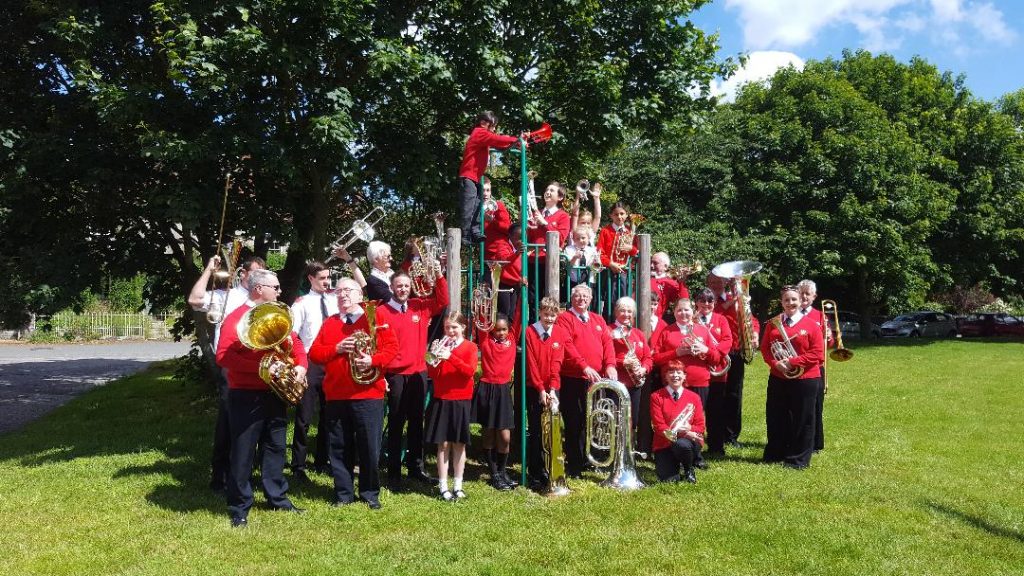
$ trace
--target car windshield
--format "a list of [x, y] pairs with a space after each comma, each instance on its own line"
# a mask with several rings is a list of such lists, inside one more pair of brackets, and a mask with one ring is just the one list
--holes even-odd
[[920, 315], [916, 314], [907, 314], [905, 315], [901, 315], [897, 317], [892, 321], [896, 322], [914, 322], [920, 319]]

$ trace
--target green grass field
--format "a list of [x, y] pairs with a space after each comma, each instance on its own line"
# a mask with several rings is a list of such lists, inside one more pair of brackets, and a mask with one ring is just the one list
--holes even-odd
[[[329, 479], [316, 475], [311, 486], [293, 486], [292, 499], [309, 512], [303, 516], [269, 512], [259, 494], [247, 530], [230, 529], [224, 501], [207, 490], [209, 449], [214, 413], [212, 397], [196, 387], [174, 381], [169, 365], [98, 388], [21, 431], [0, 437], [0, 562], [4, 576], [35, 574], [613, 574], [828, 574], [987, 575], [1024, 573], [1024, 343], [971, 341], [918, 341], [859, 347], [852, 362], [832, 365], [826, 408], [826, 450], [815, 457], [809, 470], [798, 472], [757, 463], [764, 443], [764, 367], [759, 361], [748, 371], [743, 439], [748, 447], [700, 474], [698, 485], [654, 485], [637, 493], [621, 494], [576, 480], [571, 497], [551, 501], [523, 490], [500, 494], [479, 481], [469, 482], [466, 502], [440, 503], [432, 492], [383, 496], [384, 509], [374, 512], [361, 505], [338, 509], [330, 507]], [[653, 468], [643, 463], [642, 477], [653, 481]], [[472, 460], [470, 476], [477, 477], [482, 468]]]

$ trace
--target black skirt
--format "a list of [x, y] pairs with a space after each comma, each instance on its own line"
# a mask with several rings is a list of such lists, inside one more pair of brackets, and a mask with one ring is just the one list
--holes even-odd
[[486, 428], [503, 429], [515, 429], [513, 409], [512, 388], [510, 384], [499, 385], [481, 381], [475, 389], [472, 408], [472, 420]]
[[427, 410], [426, 421], [426, 430], [424, 440], [429, 443], [438, 444], [445, 442], [451, 442], [468, 444], [470, 440], [470, 422], [471, 400], [445, 400], [432, 398]]

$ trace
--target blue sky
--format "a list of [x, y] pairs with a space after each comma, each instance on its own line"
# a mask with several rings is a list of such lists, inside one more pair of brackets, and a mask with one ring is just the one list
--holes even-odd
[[751, 55], [747, 67], [730, 80], [718, 83], [712, 88], [718, 93], [733, 94], [739, 83], [769, 76], [776, 68], [792, 63], [800, 68], [807, 59], [819, 60], [829, 56], [840, 57], [844, 48], [863, 48], [875, 53], [887, 52], [903, 62], [918, 54], [943, 71], [965, 74], [967, 87], [978, 97], [990, 100], [1024, 87], [1024, 1], [1003, 0], [715, 0], [691, 15], [691, 21], [707, 32], [720, 31], [721, 57], [745, 52]]

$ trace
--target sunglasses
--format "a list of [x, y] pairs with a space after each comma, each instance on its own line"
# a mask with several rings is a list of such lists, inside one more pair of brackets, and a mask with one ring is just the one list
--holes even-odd
[[261, 286], [273, 289], [277, 292], [281, 292], [281, 288], [280, 285], [259, 285]]

